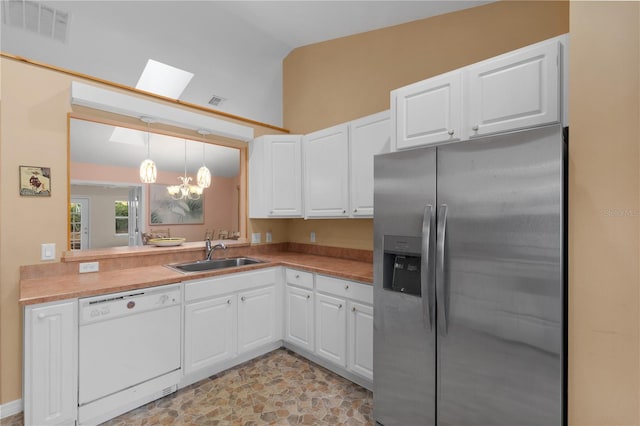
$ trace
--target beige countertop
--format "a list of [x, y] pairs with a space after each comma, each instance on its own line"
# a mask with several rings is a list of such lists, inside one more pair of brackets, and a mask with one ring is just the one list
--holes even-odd
[[202, 278], [277, 266], [285, 266], [371, 284], [373, 280], [373, 264], [367, 262], [293, 252], [275, 252], [249, 256], [266, 262], [265, 263], [229, 268], [221, 270], [185, 274], [180, 273], [161, 265], [147, 266], [93, 273], [60, 275], [49, 277], [24, 279], [20, 280], [20, 304], [27, 305], [116, 292], [167, 284]]

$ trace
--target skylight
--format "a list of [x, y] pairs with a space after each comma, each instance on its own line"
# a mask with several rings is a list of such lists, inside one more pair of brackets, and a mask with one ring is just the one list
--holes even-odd
[[127, 144], [132, 145], [144, 146], [146, 141], [146, 131], [144, 134], [140, 131], [128, 128], [119, 127], [115, 126], [111, 136], [109, 139], [110, 142], [115, 142]]
[[149, 59], [141, 76], [136, 86], [137, 89], [153, 93], [174, 99], [178, 99], [182, 94], [184, 90], [194, 75], [194, 74], [174, 67], [151, 59]]

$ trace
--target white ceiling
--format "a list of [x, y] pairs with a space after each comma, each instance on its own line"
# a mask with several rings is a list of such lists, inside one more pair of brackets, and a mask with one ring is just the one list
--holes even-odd
[[6, 6], [24, 4], [22, 0], [2, 0], [3, 14], [0, 49], [4, 52], [21, 56], [134, 87], [148, 59], [153, 59], [196, 74], [180, 99], [205, 106], [213, 94], [228, 99], [217, 109], [276, 125], [282, 125], [282, 60], [296, 47], [489, 3], [485, 1], [171, 1], [45, 1], [40, 3], [69, 14], [65, 43], [21, 28], [8, 25]]

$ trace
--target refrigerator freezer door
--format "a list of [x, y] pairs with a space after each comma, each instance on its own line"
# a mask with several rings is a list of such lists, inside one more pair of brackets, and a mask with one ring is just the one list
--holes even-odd
[[[561, 425], [563, 420], [563, 231], [563, 148], [561, 127], [557, 125], [445, 146], [438, 147], [438, 212], [446, 210], [446, 230], [442, 248], [443, 264], [436, 275], [438, 294], [438, 426], [493, 425]], [[443, 219], [439, 213], [438, 225]]]
[[374, 228], [374, 416], [376, 421], [386, 426], [401, 425], [435, 425], [435, 326], [433, 326], [435, 302], [433, 259], [435, 248], [436, 149], [430, 148], [375, 156], [374, 164], [375, 175], [374, 198], [375, 211]]

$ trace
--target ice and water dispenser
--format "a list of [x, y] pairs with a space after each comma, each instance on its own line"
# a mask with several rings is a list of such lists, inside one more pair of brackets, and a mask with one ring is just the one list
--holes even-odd
[[384, 235], [383, 288], [389, 290], [419, 296], [421, 296], [421, 245], [422, 239], [418, 237], [397, 236], [391, 235]]

